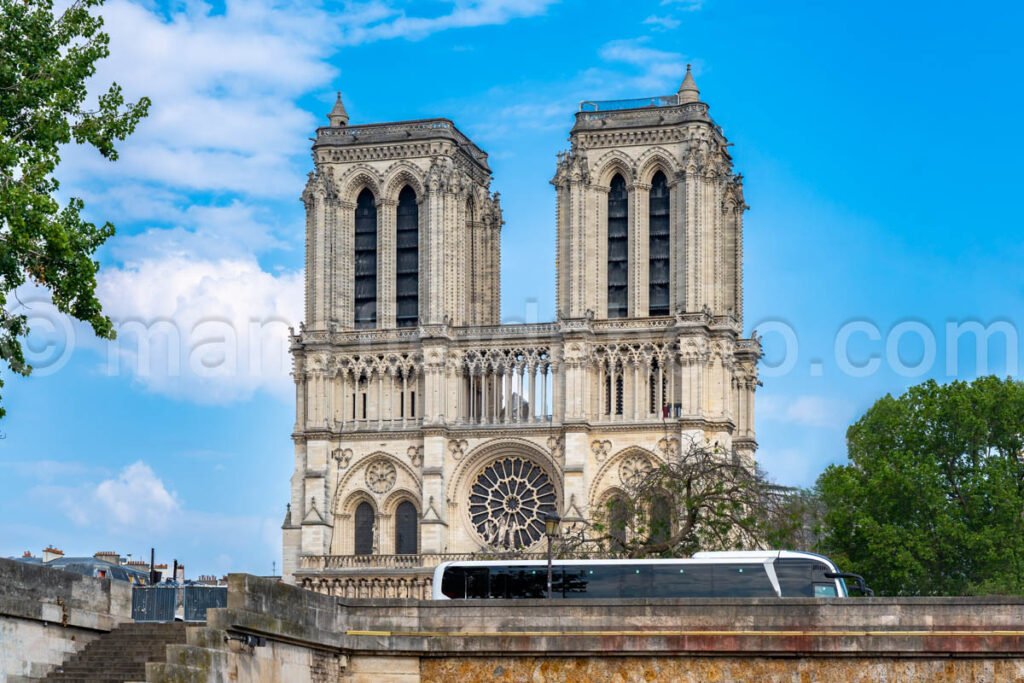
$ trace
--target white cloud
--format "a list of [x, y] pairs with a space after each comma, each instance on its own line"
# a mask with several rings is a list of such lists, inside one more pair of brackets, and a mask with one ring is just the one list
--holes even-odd
[[91, 150], [73, 147], [65, 152], [64, 173], [75, 185], [126, 180], [168, 184], [179, 188], [232, 191], [251, 196], [294, 195], [294, 186], [301, 186], [307, 135], [317, 124], [315, 117], [298, 106], [297, 97], [328, 85], [337, 73], [326, 61], [341, 36], [330, 14], [303, 4], [277, 6], [261, 0], [229, 1], [223, 13], [214, 14], [206, 3], [187, 3], [165, 16], [126, 0], [114, 0], [102, 11], [111, 42], [111, 56], [99, 64], [95, 81], [101, 85], [114, 81], [122, 85], [128, 98], [150, 97], [153, 102], [149, 115], [122, 148], [119, 163], [111, 165]]
[[[54, 543], [70, 556], [91, 555], [97, 550], [106, 549], [148, 557], [148, 548], [157, 547], [157, 561], [183, 560], [188, 567], [190, 578], [202, 573], [235, 571], [270, 572], [272, 559], [280, 562], [279, 517], [266, 515], [266, 508], [257, 515], [230, 515], [210, 513], [190, 507], [145, 461], [139, 460], [122, 468], [116, 475], [108, 476], [93, 472], [91, 477], [74, 486], [40, 485], [27, 490], [28, 504], [55, 508], [77, 527], [74, 533], [55, 536], [52, 529], [17, 529], [7, 522], [2, 530], [39, 543]], [[253, 558], [258, 558], [259, 566], [252, 566]], [[246, 558], [248, 563], [240, 564], [238, 558]]]
[[838, 429], [846, 429], [855, 414], [855, 408], [851, 403], [838, 399], [812, 395], [803, 395], [792, 398], [769, 396], [759, 399], [758, 410], [760, 418], [799, 425], [808, 427]]
[[542, 15], [556, 0], [454, 0], [450, 12], [433, 17], [419, 16], [409, 16], [406, 12], [383, 2], [353, 3], [347, 5], [347, 18], [343, 15], [344, 44], [354, 45], [393, 38], [420, 39], [434, 33], [451, 29], [504, 24], [514, 19]]
[[[123, 147], [118, 163], [112, 165], [85, 148], [66, 149], [67, 186], [88, 199], [91, 211], [150, 226], [137, 234], [114, 237], [104, 251], [116, 263], [102, 267], [97, 292], [120, 332], [118, 340], [102, 346], [106, 372], [125, 374], [150, 391], [183, 399], [215, 404], [247, 398], [258, 390], [288, 396], [287, 327], [301, 320], [302, 282], [299, 272], [264, 270], [259, 255], [302, 246], [277, 234], [281, 213], [262, 201], [266, 198], [296, 198], [308, 166], [308, 135], [318, 121], [296, 103], [300, 96], [327, 86], [337, 72], [326, 61], [342, 37], [338, 16], [304, 3], [229, 0], [222, 13], [203, 3], [185, 3], [164, 14], [127, 0], [113, 0], [104, 9], [105, 26], [111, 37], [111, 57], [100, 64], [97, 83], [119, 82], [131, 98], [147, 95], [153, 100], [151, 112]], [[195, 191], [228, 197], [196, 202]]]
[[680, 53], [661, 50], [650, 47], [648, 37], [611, 41], [601, 48], [600, 55], [606, 62], [626, 64], [640, 71], [627, 79], [624, 87], [637, 96], [673, 93], [682, 77], [685, 59]]
[[183, 255], [142, 260], [121, 268], [107, 269], [100, 276], [99, 293], [108, 314], [116, 322], [120, 339], [108, 344], [107, 373], [126, 373], [150, 391], [200, 403], [223, 403], [250, 398], [256, 391], [267, 391], [282, 398], [291, 396], [287, 330], [301, 319], [303, 284], [301, 272], [286, 272], [276, 275], [263, 271], [253, 257], [214, 259], [190, 258]]
[[163, 529], [172, 524], [174, 515], [180, 510], [180, 504], [175, 494], [167, 489], [163, 482], [145, 462], [138, 461], [123, 469], [116, 478], [106, 479], [95, 486], [89, 499], [67, 501], [74, 506], [73, 519], [78, 522], [94, 523], [101, 521], [112, 527], [124, 527], [136, 525], [147, 528]]
[[129, 265], [156, 258], [171, 258], [210, 259], [247, 257], [253, 254], [278, 249], [289, 249], [292, 245], [276, 237], [272, 225], [258, 216], [259, 209], [254, 205], [235, 200], [224, 206], [194, 205], [177, 212], [178, 225], [171, 228], [151, 228], [141, 233], [119, 237], [110, 246], [112, 255]]
[[647, 25], [652, 25], [663, 30], [669, 30], [677, 28], [681, 24], [680, 20], [674, 18], [670, 16], [663, 16], [651, 15], [646, 18], [643, 23]]
[[662, 0], [661, 4], [674, 6], [683, 11], [700, 11], [704, 6], [706, 0]]

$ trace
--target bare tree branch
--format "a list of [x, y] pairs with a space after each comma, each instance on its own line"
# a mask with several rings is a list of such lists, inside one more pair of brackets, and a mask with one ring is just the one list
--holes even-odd
[[675, 458], [667, 462], [657, 462], [652, 458], [647, 469], [639, 469], [630, 481], [624, 481], [623, 494], [610, 500], [601, 509], [591, 511], [590, 519], [567, 530], [560, 544], [560, 555], [596, 554], [627, 557], [688, 556], [700, 550], [753, 549], [767, 548], [780, 543], [788, 545], [803, 537], [796, 532], [806, 531], [805, 515], [795, 514], [793, 509], [794, 491], [772, 484], [760, 470], [734, 453], [712, 444], [693, 441], [684, 446]]

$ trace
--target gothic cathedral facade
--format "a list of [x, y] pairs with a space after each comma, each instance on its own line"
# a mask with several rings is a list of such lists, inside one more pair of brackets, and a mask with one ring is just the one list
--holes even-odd
[[742, 334], [743, 178], [733, 172], [726, 137], [711, 118], [688, 69], [678, 93], [644, 100], [582, 103], [552, 181], [557, 193], [556, 238], [557, 319], [549, 324], [500, 324], [500, 247], [503, 222], [499, 193], [492, 192], [488, 156], [446, 118], [351, 126], [340, 97], [313, 142], [314, 170], [302, 195], [306, 213], [305, 323], [291, 341], [296, 398], [291, 499], [283, 527], [284, 580], [343, 595], [420, 596], [431, 567], [444, 559], [499, 552], [532, 553], [541, 548], [545, 515], [582, 520], [616, 494], [631, 468], [674, 457], [688, 439], [713, 440], [752, 462], [755, 452], [754, 401], [760, 345]]

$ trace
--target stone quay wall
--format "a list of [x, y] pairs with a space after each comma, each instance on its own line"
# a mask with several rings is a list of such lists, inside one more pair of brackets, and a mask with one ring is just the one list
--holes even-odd
[[92, 640], [109, 631], [119, 623], [131, 620], [131, 588], [128, 584], [104, 579], [96, 579], [39, 565], [0, 559], [0, 680], [15, 683], [40, 679], [50, 670]]
[[231, 575], [227, 608], [209, 611], [207, 626], [190, 628], [187, 645], [168, 647], [168, 663], [148, 665], [147, 680], [153, 683], [189, 681], [217, 682], [424, 681], [707, 681], [1024, 681], [1024, 598], [727, 599], [454, 601], [356, 600], [328, 596], [245, 575]]

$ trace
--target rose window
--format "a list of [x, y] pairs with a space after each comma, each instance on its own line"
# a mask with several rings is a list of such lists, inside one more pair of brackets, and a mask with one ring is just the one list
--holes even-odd
[[383, 459], [378, 459], [369, 464], [366, 470], [365, 477], [367, 485], [374, 493], [382, 494], [390, 490], [394, 485], [396, 480], [397, 474], [394, 464]]
[[517, 457], [507, 457], [497, 461], [482, 470], [473, 483], [470, 498], [469, 514], [474, 527], [489, 546], [509, 550], [525, 548], [531, 546], [541, 538], [544, 532], [544, 520], [547, 515], [557, 515], [555, 489], [547, 474], [538, 466], [525, 458]]
[[626, 486], [634, 486], [639, 484], [643, 479], [653, 468], [652, 464], [646, 456], [637, 454], [633, 454], [626, 457], [621, 464], [619, 470], [620, 479]]

